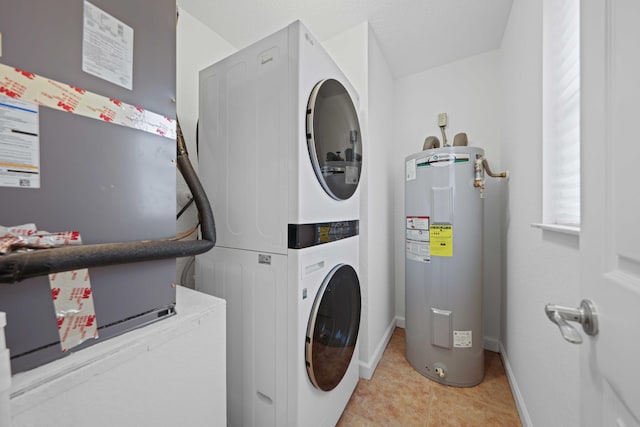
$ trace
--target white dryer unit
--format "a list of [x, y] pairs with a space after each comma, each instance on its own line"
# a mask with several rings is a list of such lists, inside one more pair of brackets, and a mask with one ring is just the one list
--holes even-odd
[[228, 326], [227, 349], [227, 382], [228, 426], [335, 426], [358, 382], [358, 336], [361, 308], [361, 297], [358, 276], [358, 235], [347, 238], [298, 250], [289, 250], [287, 255], [273, 254], [217, 247], [198, 258], [196, 278], [200, 290], [227, 299]]
[[199, 156], [201, 179], [213, 205], [217, 228], [217, 246], [285, 254], [290, 246], [287, 236], [298, 233], [296, 226], [359, 220], [359, 185], [362, 164], [362, 143], [357, 111], [358, 97], [342, 72], [320, 44], [300, 22], [296, 21], [284, 29], [224, 59], [200, 72]]

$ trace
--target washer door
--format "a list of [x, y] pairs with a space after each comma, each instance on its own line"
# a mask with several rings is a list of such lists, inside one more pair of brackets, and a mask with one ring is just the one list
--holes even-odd
[[361, 297], [359, 281], [356, 272], [350, 265], [340, 264], [333, 269], [325, 279], [316, 297], [308, 324], [305, 348], [305, 355], [307, 371], [310, 379], [316, 388], [326, 391], [330, 391], [336, 387], [344, 376], [349, 366], [354, 352], [359, 328], [361, 308]]
[[314, 88], [310, 96], [307, 108], [306, 130], [309, 155], [316, 175], [324, 190], [333, 198], [337, 200], [345, 200], [350, 198], [358, 187], [362, 166], [362, 148], [360, 127], [356, 111], [351, 98], [345, 87], [338, 81], [334, 79], [327, 79], [319, 82]]

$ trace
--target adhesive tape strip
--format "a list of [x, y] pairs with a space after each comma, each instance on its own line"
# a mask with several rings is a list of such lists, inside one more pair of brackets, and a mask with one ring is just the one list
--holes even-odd
[[27, 71], [5, 65], [0, 63], [0, 94], [12, 98], [39, 104], [43, 106], [99, 120], [148, 132], [172, 139], [176, 139], [176, 123], [174, 119], [113, 99], [43, 77]]

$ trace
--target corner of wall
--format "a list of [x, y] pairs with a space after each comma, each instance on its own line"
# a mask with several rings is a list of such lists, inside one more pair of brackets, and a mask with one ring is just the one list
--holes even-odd
[[390, 340], [397, 325], [397, 321], [395, 317], [387, 328], [384, 334], [378, 342], [376, 348], [371, 355], [366, 361], [360, 360], [359, 367], [359, 373], [360, 377], [369, 380], [373, 377], [374, 372], [377, 367]]
[[368, 22], [366, 21], [329, 39], [322, 41], [322, 45], [327, 51], [350, 82], [354, 87], [360, 98], [361, 111], [363, 106], [368, 106], [368, 101], [367, 97], [368, 89]]
[[[198, 164], [196, 144], [196, 130], [199, 113], [199, 71], [209, 65], [236, 51], [232, 45], [182, 7], [179, 7], [179, 16], [176, 32], [176, 86], [177, 112], [187, 147], [195, 170], [198, 171]], [[195, 284], [191, 270], [191, 257], [177, 259], [176, 282], [193, 289]], [[188, 210], [177, 222], [177, 232], [189, 230], [198, 220], [194, 210]], [[178, 209], [185, 205], [188, 200], [189, 191], [182, 178], [178, 178], [176, 200]]]
[[523, 397], [517, 382], [506, 351], [501, 342], [498, 342], [499, 349], [509, 384], [514, 398], [520, 419], [522, 423], [523, 427], [532, 427], [533, 425]]

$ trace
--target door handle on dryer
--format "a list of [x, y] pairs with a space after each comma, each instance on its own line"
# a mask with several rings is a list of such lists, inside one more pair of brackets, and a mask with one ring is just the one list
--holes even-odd
[[598, 332], [598, 327], [597, 316], [595, 306], [591, 300], [583, 299], [579, 308], [572, 308], [551, 304], [545, 305], [545, 312], [550, 320], [558, 326], [563, 337], [566, 341], [577, 344], [582, 343], [582, 337], [575, 327], [567, 323], [570, 321], [580, 323], [585, 333], [590, 336], [595, 336]]

